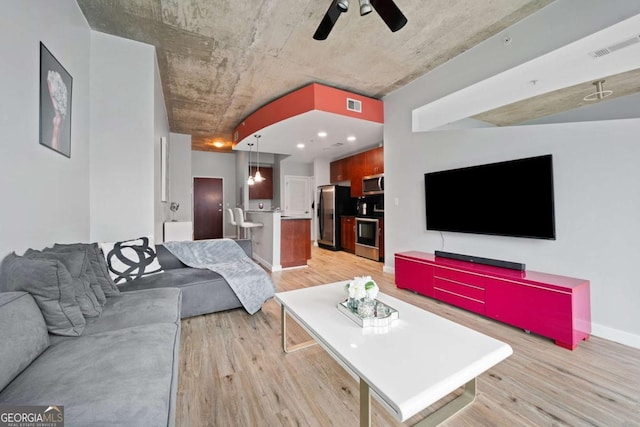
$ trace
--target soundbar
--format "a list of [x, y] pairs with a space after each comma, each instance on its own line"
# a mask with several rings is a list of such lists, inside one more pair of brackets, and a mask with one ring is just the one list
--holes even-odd
[[525, 271], [525, 263], [520, 263], [514, 262], [480, 257], [468, 255], [447, 252], [435, 250], [435, 256], [438, 257], [447, 258], [462, 261], [492, 266], [509, 269], [521, 271]]

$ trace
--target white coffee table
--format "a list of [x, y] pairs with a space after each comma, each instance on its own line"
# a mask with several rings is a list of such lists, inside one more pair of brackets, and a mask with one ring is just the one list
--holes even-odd
[[[277, 293], [275, 298], [281, 305], [282, 346], [285, 352], [296, 351], [316, 343], [323, 347], [339, 364], [360, 382], [360, 426], [370, 426], [370, 393], [399, 420], [403, 422], [461, 387], [465, 387], [464, 393], [420, 422], [420, 426], [437, 425], [474, 401], [476, 393], [476, 377], [512, 354], [512, 347], [502, 342], [387, 295], [380, 293], [378, 299], [399, 311], [400, 318], [391, 326], [384, 328], [362, 328], [336, 309], [337, 304], [345, 299], [344, 281], [290, 291]], [[288, 313], [315, 341], [286, 347], [286, 317]]]

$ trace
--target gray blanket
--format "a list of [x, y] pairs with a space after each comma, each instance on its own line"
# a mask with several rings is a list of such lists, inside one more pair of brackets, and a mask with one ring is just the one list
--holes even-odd
[[230, 239], [217, 239], [211, 240], [176, 242], [166, 242], [162, 244], [187, 266], [195, 268], [208, 269], [221, 275], [228, 283], [248, 313], [253, 314], [260, 310], [264, 302], [273, 297], [275, 293], [275, 288], [273, 282], [266, 272], [250, 259], [238, 244]]

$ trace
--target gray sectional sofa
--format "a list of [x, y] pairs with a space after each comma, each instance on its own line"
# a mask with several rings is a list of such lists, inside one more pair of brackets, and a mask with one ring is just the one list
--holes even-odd
[[[83, 327], [76, 330], [72, 322], [80, 311], [73, 315], [69, 301], [64, 300], [62, 263], [55, 259], [41, 259], [34, 261], [40, 269], [3, 268], [0, 277], [0, 388], [0, 404], [64, 406], [65, 426], [175, 426], [175, 406], [177, 390], [181, 318], [241, 307], [241, 303], [221, 276], [211, 271], [188, 268], [161, 245], [156, 245], [157, 255], [164, 272], [140, 278], [111, 289], [98, 272], [104, 262], [94, 257], [91, 261], [100, 283], [106, 293], [98, 316], [88, 317], [85, 311], [80, 315]], [[32, 275], [26, 282], [32, 283], [47, 275], [61, 287], [48, 289], [58, 295], [58, 299], [46, 295], [37, 289], [27, 292], [15, 291], [15, 281], [6, 275]], [[237, 241], [245, 252], [251, 257], [251, 241]], [[77, 276], [67, 273], [67, 287]], [[68, 245], [67, 250], [73, 250], [77, 245]], [[12, 255], [8, 258], [28, 258]], [[63, 331], [61, 335], [51, 330]]]
[[[136, 290], [175, 287], [182, 289], [182, 308], [181, 317], [185, 318], [210, 313], [233, 309], [242, 307], [242, 304], [222, 276], [209, 270], [190, 268], [184, 264], [163, 246], [160, 244], [155, 246], [158, 259], [164, 272], [140, 278], [119, 286], [120, 290], [126, 292]], [[251, 241], [243, 239], [235, 241], [251, 259], [252, 249]]]
[[43, 315], [30, 294], [25, 292], [0, 292], [0, 335], [2, 362], [0, 366], [0, 404], [43, 405], [64, 405], [64, 420], [66, 426], [175, 426], [175, 407], [178, 373], [178, 355], [180, 339], [180, 289], [166, 288], [123, 293], [109, 298], [100, 317], [89, 319], [80, 337], [70, 337], [48, 334]]

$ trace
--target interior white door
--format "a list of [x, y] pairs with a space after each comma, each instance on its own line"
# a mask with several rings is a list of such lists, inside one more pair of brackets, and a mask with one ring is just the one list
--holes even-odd
[[312, 195], [311, 191], [312, 185], [312, 177], [300, 176], [293, 176], [285, 175], [284, 184], [284, 196], [285, 201], [284, 212], [284, 216], [311, 217], [312, 209], [311, 210], [312, 200]]

